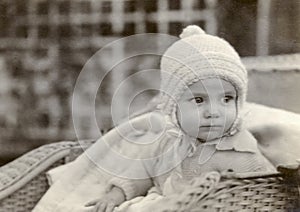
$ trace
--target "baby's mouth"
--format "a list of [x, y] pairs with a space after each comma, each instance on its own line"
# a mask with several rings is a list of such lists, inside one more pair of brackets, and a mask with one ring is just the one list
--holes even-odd
[[218, 131], [224, 127], [220, 125], [204, 125], [200, 127], [199, 130], [202, 131], [208, 132], [209, 131], [213, 131], [211, 132], [215, 131]]
[[199, 128], [219, 128], [223, 126], [218, 125], [204, 125]]

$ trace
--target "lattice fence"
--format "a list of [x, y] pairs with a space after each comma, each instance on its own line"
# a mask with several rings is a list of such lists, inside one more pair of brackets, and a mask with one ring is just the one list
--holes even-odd
[[[216, 34], [217, 25], [215, 15], [217, 0], [98, 0], [0, 0], [0, 64], [1, 68], [0, 87], [0, 122], [2, 151], [8, 150], [9, 154], [24, 151], [46, 142], [64, 139], [75, 139], [75, 135], [72, 123], [71, 110], [71, 97], [77, 77], [86, 61], [98, 50], [108, 43], [124, 36], [140, 33], [165, 33], [173, 35], [178, 35], [182, 28], [189, 24], [196, 24], [202, 26], [211, 34]], [[90, 117], [86, 116], [89, 109], [84, 107], [84, 97], [89, 94], [82, 92], [82, 131], [86, 133], [86, 137], [92, 137], [94, 133], [90, 131]], [[110, 96], [110, 88], [118, 76], [110, 76], [101, 91]], [[126, 49], [112, 50], [108, 58], [126, 51]], [[108, 110], [104, 105], [109, 105], [104, 100], [100, 110], [109, 115]], [[108, 128], [112, 123], [107, 116], [107, 122], [101, 127]], [[101, 71], [105, 64], [98, 64], [97, 68]], [[92, 87], [96, 82], [88, 84]], [[130, 71], [122, 76], [124, 78]]]

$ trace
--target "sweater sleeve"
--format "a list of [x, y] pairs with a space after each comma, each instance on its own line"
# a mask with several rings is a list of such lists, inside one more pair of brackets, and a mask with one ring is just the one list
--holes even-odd
[[121, 188], [124, 192], [127, 201], [128, 200], [135, 198], [134, 197], [146, 195], [147, 191], [153, 186], [153, 182], [150, 178], [146, 179], [128, 179], [116, 177], [114, 178], [112, 178], [108, 183], [108, 190], [113, 189], [111, 188], [115, 186]]
[[234, 158], [232, 158], [230, 165], [231, 168], [236, 172], [269, 172], [276, 171], [275, 167], [259, 152], [253, 153], [242, 153], [238, 152], [240, 153], [235, 153], [237, 156], [234, 161]]
[[274, 171], [275, 173], [276, 169], [275, 166], [264, 156], [259, 152], [256, 155], [255, 160], [256, 160], [258, 165], [257, 169], [259, 169], [256, 171]]
[[[233, 144], [233, 149], [229, 151], [224, 151], [223, 158], [232, 158], [228, 161], [232, 169], [238, 172], [271, 172], [276, 171], [274, 166], [271, 163], [260, 151], [257, 145], [257, 140], [248, 130], [243, 130], [231, 137], [224, 143], [228, 142]], [[230, 145], [224, 145], [220, 147], [229, 150]], [[222, 161], [221, 157], [219, 160]]]

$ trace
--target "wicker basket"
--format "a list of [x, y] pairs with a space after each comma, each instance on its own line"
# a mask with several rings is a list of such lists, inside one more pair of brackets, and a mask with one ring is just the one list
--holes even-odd
[[[230, 174], [222, 175], [214, 173], [209, 173], [197, 181], [196, 184], [185, 190], [182, 194], [171, 196], [168, 200], [164, 200], [162, 204], [158, 204], [156, 209], [151, 211], [246, 211], [300, 211], [299, 202], [299, 167], [283, 167], [278, 170], [282, 173], [274, 174], [260, 173]], [[73, 160], [86, 148], [91, 145], [94, 141], [88, 141], [84, 142], [61, 142], [43, 146], [26, 154], [20, 158], [0, 168], [0, 212], [5, 212], [9, 211], [16, 212], [30, 211], [48, 188], [45, 172], [51, 168]]]
[[46, 176], [46, 172], [50, 169], [69, 162], [75, 159], [81, 152], [95, 141], [92, 140], [78, 142], [70, 141], [64, 141], [45, 145], [33, 150], [0, 168], [0, 212], [30, 212], [34, 207], [49, 187]]
[[270, 174], [258, 173], [221, 175], [215, 172], [208, 173], [196, 181], [191, 186], [187, 186], [186, 190], [180, 194], [175, 194], [164, 200], [152, 209], [154, 210], [163, 212], [168, 211], [202, 211], [206, 212], [216, 211], [220, 212], [245, 211], [300, 211], [299, 202], [299, 178], [297, 174], [297, 170], [287, 170], [287, 172], [282, 174]]

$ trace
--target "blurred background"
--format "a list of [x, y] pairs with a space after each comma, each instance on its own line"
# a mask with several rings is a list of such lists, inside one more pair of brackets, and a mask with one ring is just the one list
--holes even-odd
[[[264, 56], [275, 55], [279, 58], [289, 58], [289, 64], [299, 64], [300, 40], [300, 0], [294, 0], [112, 0], [0, 0], [0, 164], [3, 164], [32, 149], [47, 143], [63, 140], [76, 140], [72, 118], [72, 96], [76, 80], [83, 67], [90, 57], [96, 53], [100, 48], [113, 41], [123, 37], [140, 33], [162, 33], [178, 36], [185, 25], [196, 24], [205, 29], [208, 33], [218, 35], [228, 40], [244, 58], [245, 63], [255, 71], [254, 56]], [[110, 115], [110, 98], [116, 85], [124, 78], [139, 69], [158, 67], [159, 57], [144, 57], [140, 56], [124, 64], [122, 73], [115, 71], [107, 75], [99, 90], [99, 94], [96, 111], [101, 119], [100, 127], [104, 132], [112, 126]], [[91, 128], [90, 108], [84, 104], [90, 91], [97, 85], [97, 81], [89, 81], [81, 93], [81, 118], [80, 129], [85, 138], [94, 138], [95, 134]], [[101, 58], [92, 68], [101, 73], [107, 67], [111, 58], [119, 56], [130, 50], [130, 46], [125, 45], [117, 48], [107, 49], [106, 58]], [[279, 74], [276, 78], [289, 92], [298, 93], [298, 89], [287, 87], [291, 82]], [[132, 84], [133, 90], [142, 84], [149, 83], [149, 78], [145, 77]], [[257, 81], [261, 80], [263, 84], [270, 79], [268, 75], [258, 76], [249, 74]], [[148, 101], [156, 92], [149, 91], [139, 102]], [[249, 98], [259, 94], [260, 88], [255, 84], [250, 84], [258, 93], [250, 94]], [[300, 107], [295, 106], [287, 108], [300, 113]], [[271, 58], [257, 62], [262, 63], [273, 63]], [[290, 96], [285, 90], [277, 96]], [[284, 60], [278, 59], [277, 64], [284, 66]], [[300, 80], [299, 74], [292, 75], [294, 80]], [[262, 99], [268, 98], [268, 95], [261, 94]], [[166, 46], [157, 45], [157, 48], [166, 48]], [[120, 107], [125, 100], [120, 99]], [[274, 90], [279, 86], [274, 84]], [[295, 99], [299, 106], [299, 99]], [[275, 100], [273, 95], [270, 100]]]

